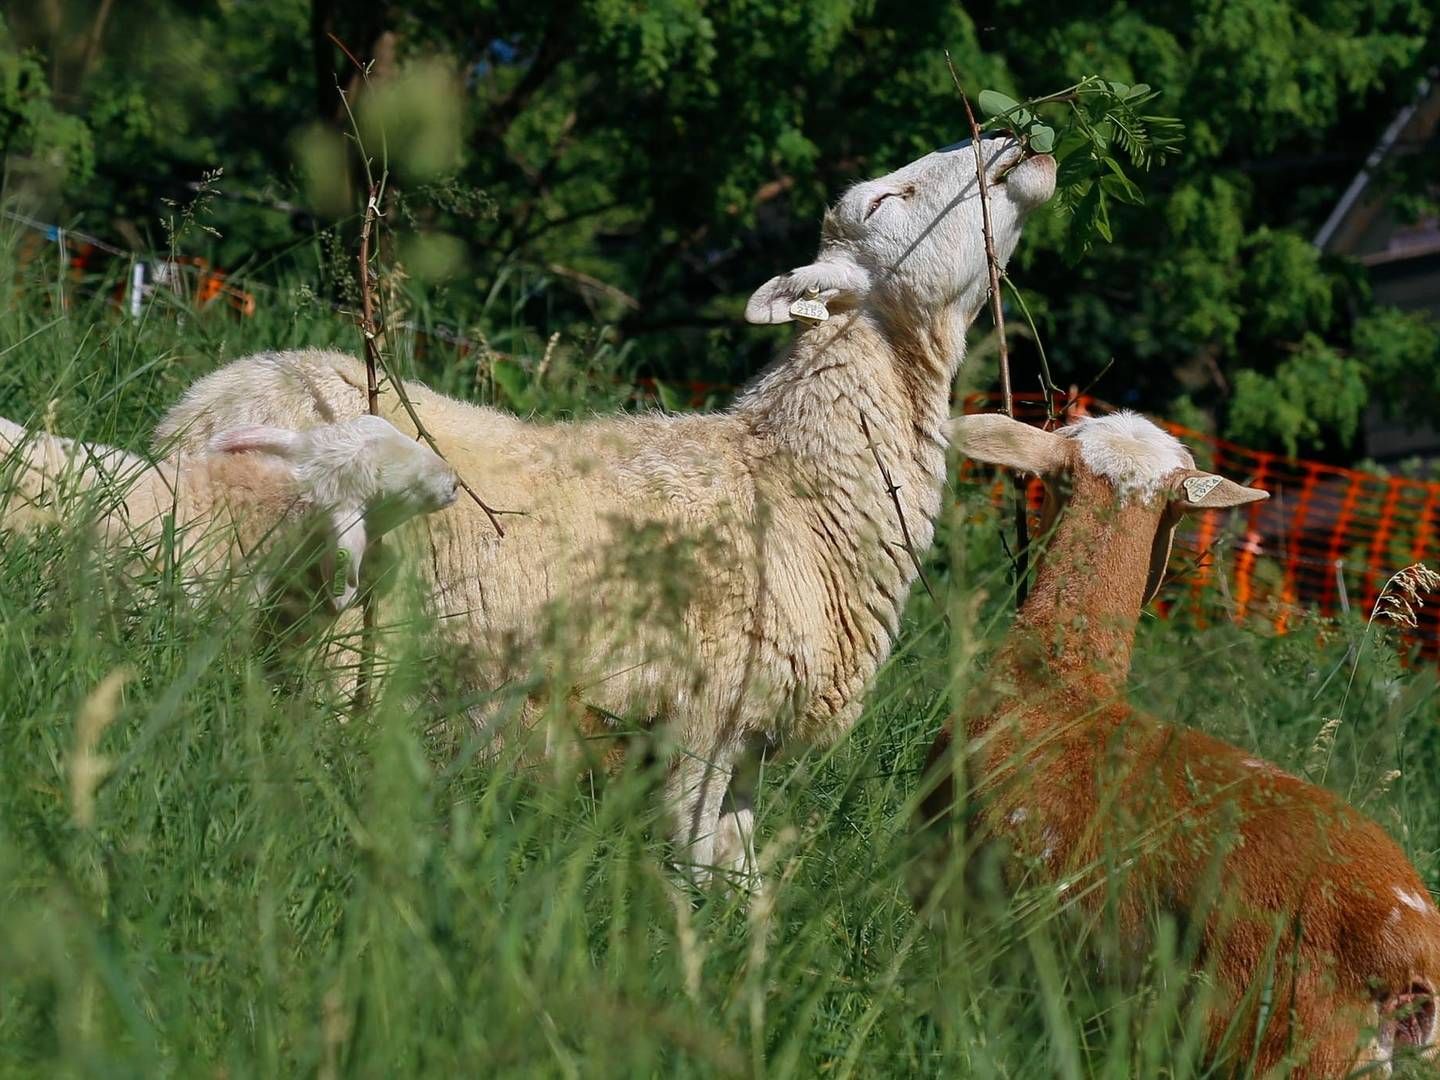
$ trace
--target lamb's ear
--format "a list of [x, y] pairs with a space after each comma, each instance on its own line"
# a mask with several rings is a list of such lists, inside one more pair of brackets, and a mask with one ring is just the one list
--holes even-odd
[[332, 516], [332, 543], [322, 561], [322, 569], [329, 594], [328, 598], [334, 613], [342, 613], [354, 602], [359, 588], [361, 564], [367, 543], [367, 534], [363, 514], [352, 507], [347, 510], [335, 510]]
[[1186, 470], [1177, 476], [1171, 488], [1176, 492], [1175, 504], [1184, 511], [1230, 508], [1266, 499], [1270, 496], [1267, 491], [1242, 485], [1220, 476], [1198, 470]]
[[1176, 495], [1165, 512], [1153, 542], [1144, 600], [1147, 604], [1155, 596], [1163, 582], [1173, 545], [1175, 531], [1184, 514], [1199, 510], [1228, 508], [1267, 499], [1270, 494], [1264, 490], [1244, 486], [1217, 475], [1198, 470], [1185, 470], [1177, 474], [1171, 486]]
[[1173, 503], [1165, 509], [1152, 545], [1146, 585], [1142, 605], [1150, 602], [1158, 592], [1163, 582], [1172, 550], [1175, 531], [1183, 515], [1183, 508]]
[[1068, 467], [1072, 443], [1064, 437], [996, 413], [985, 413], [956, 417], [949, 420], [951, 440], [966, 457], [979, 462], [1043, 476], [1052, 475]]
[[867, 271], [846, 256], [819, 260], [774, 277], [758, 288], [751, 296], [745, 308], [745, 319], [752, 324], [777, 324], [792, 321], [791, 305], [813, 292], [820, 301], [842, 307], [856, 307], [870, 287], [870, 277]]
[[261, 452], [281, 457], [290, 457], [301, 442], [301, 436], [293, 431], [277, 427], [261, 425], [253, 425], [230, 429], [216, 434], [210, 441], [209, 448], [212, 452], [227, 453]]

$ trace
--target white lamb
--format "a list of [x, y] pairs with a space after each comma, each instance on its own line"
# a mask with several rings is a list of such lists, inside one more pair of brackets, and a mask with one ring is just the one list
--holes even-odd
[[[951, 384], [963, 357], [966, 330], [987, 298], [987, 270], [973, 148], [965, 142], [850, 189], [826, 215], [817, 260], [769, 280], [750, 298], [745, 316], [755, 323], [789, 322], [797, 300], [828, 304], [829, 318], [801, 329], [788, 349], [718, 415], [630, 415], [551, 425], [452, 400], [414, 383], [407, 388], [419, 415], [461, 474], [491, 505], [513, 511], [502, 538], [476, 506], [467, 502], [431, 525], [433, 604], [473, 658], [475, 684], [498, 688], [546, 661], [553, 691], [544, 700], [583, 706], [590, 721], [625, 717], [663, 727], [672, 741], [667, 789], [680, 856], [703, 881], [714, 867], [750, 875], [754, 862], [749, 794], [731, 782], [747, 749], [839, 737], [857, 719], [867, 684], [889, 652], [916, 569], [903, 533], [918, 556], [930, 546], [945, 476]], [[213, 432], [237, 423], [266, 422], [301, 428], [365, 409], [365, 373], [355, 361], [336, 352], [300, 351], [255, 354], [199, 380], [160, 423], [158, 444], [201, 445]], [[1015, 247], [1024, 217], [1053, 194], [1056, 164], [1049, 156], [1028, 157], [1010, 138], [983, 141], [996, 247], [1005, 260]], [[386, 416], [411, 431], [393, 392], [385, 397]], [[877, 464], [877, 455], [895, 484], [903, 523]]]
[[[176, 559], [188, 587], [239, 571], [244, 564], [275, 573], [285, 561], [299, 571], [318, 561], [331, 609], [342, 612], [356, 597], [367, 542], [414, 516], [441, 509], [454, 501], [458, 481], [452, 469], [432, 450], [409, 439], [382, 417], [362, 416], [300, 432], [262, 426], [236, 427], [215, 435], [201, 454], [168, 456], [152, 465], [125, 451], [30, 431], [0, 417], [0, 529], [25, 530], [97, 499], [95, 528], [101, 547], [142, 557], [157, 550], [173, 517]], [[253, 585], [258, 595], [268, 591], [271, 576], [258, 573]]]

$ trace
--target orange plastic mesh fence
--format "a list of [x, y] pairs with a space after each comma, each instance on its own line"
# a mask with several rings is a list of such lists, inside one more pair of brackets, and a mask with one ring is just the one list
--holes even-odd
[[[1349, 608], [1368, 615], [1391, 575], [1414, 562], [1440, 563], [1440, 483], [1381, 476], [1253, 450], [1159, 418], [1155, 421], [1187, 444], [1199, 467], [1270, 491], [1270, 499], [1244, 508], [1191, 515], [1177, 537], [1169, 580], [1157, 606], [1165, 613], [1185, 604], [1191, 617], [1202, 624], [1216, 608], [1203, 600], [1212, 586], [1236, 618], [1263, 617], [1283, 633], [1301, 609], [1311, 608], [1329, 617]], [[1432, 660], [1440, 656], [1440, 599], [1434, 596], [1416, 612], [1419, 624], [1409, 635]], [[1047, 422], [1046, 398], [1040, 393], [1015, 394], [1016, 417], [1038, 425]], [[1054, 412], [1071, 417], [1112, 412], [1114, 407], [1090, 397], [1067, 400], [1057, 397]], [[997, 395], [973, 395], [965, 401], [965, 412], [994, 411]], [[1038, 508], [1042, 492], [1037, 480], [1029, 490], [1032, 506]], [[993, 496], [1003, 499], [1003, 486], [997, 481]]]

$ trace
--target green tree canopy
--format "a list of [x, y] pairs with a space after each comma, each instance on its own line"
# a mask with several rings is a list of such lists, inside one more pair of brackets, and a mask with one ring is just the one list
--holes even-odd
[[[850, 182], [966, 136], [965, 121], [943, 59], [948, 48], [971, 95], [988, 86], [1024, 99], [1094, 73], [1164, 89], [1157, 108], [1186, 122], [1183, 154], [1140, 179], [1147, 203], [1112, 215], [1115, 239], [1072, 267], [1062, 261], [1067, 221], [1053, 211], [1034, 222], [1013, 269], [1041, 325], [1057, 380], [1087, 383], [1113, 357], [1100, 394], [1161, 412], [1181, 397], [1213, 414], [1220, 430], [1257, 444], [1346, 455], [1369, 400], [1432, 416], [1440, 402], [1436, 332], [1412, 316], [1372, 310], [1361, 273], [1317, 253], [1308, 240], [1440, 47], [1433, 6], [1416, 0], [1216, 0], [1139, 7], [1094, 3], [810, 0], [800, 3], [582, 0], [567, 2], [289, 0], [188, 4], [149, 0], [121, 5], [77, 2], [12, 20], [16, 38], [35, 51], [0, 61], [24, 66], [46, 57], [58, 110], [84, 120], [94, 141], [94, 169], [74, 167], [55, 196], [98, 231], [155, 222], [158, 201], [219, 164], [229, 190], [294, 201], [306, 197], [296, 138], [318, 124], [338, 133], [345, 123], [336, 85], [359, 91], [354, 68], [329, 35], [376, 63], [377, 81], [422, 58], [442, 63], [458, 96], [461, 132], [454, 184], [431, 186], [416, 223], [445, 249], [433, 265], [458, 320], [466, 319], [505, 271], [520, 270], [550, 282], [520, 313], [541, 335], [611, 322], [654, 375], [737, 380], [755, 369], [775, 343], [738, 319], [745, 295], [772, 274], [811, 257], [824, 204]], [[312, 232], [317, 219], [235, 202], [226, 207], [221, 256], [231, 264], [280, 252]], [[19, 112], [12, 80], [0, 79], [0, 122]], [[1018, 386], [1036, 387], [1023, 344], [1016, 362]], [[485, 191], [483, 207], [455, 193]]]

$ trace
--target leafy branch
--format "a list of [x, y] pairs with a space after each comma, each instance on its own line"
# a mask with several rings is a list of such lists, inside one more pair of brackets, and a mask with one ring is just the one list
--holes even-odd
[[[1159, 96], [1148, 84], [1126, 84], [1088, 76], [1068, 88], [1021, 103], [997, 90], [983, 90], [976, 101], [991, 123], [1011, 131], [1031, 154], [1054, 153], [1057, 165], [1056, 204], [1072, 218], [1065, 256], [1072, 264], [1090, 249], [1097, 235], [1110, 243], [1109, 198], [1132, 204], [1141, 204], [1144, 198], [1115, 156], [1117, 151], [1127, 155], [1133, 167], [1146, 170], [1175, 152], [1184, 132], [1180, 120], [1138, 111]], [[1002, 282], [1010, 288], [1035, 339], [1041, 363], [1040, 379], [1050, 420], [1054, 421], [1055, 388], [1041, 338], [1021, 293], [998, 262], [991, 221], [987, 172], [982, 156], [982, 133], [948, 51], [945, 60], [966, 114], [974, 154], [989, 282], [989, 303], [997, 337], [1003, 414], [1014, 417], [1013, 395], [1001, 289]], [[1014, 514], [1017, 542], [1012, 561], [1017, 582], [1016, 603], [1022, 605], [1027, 593], [1028, 550], [1028, 513], [1025, 482], [1016, 476]], [[1060, 133], [1041, 116], [1041, 107], [1067, 106], [1068, 123]]]
[[[1055, 207], [1072, 218], [1064, 258], [1073, 265], [1099, 240], [1114, 241], [1110, 221], [1110, 200], [1130, 205], [1143, 205], [1142, 192], [1127, 173], [1122, 156], [1132, 169], [1147, 171], [1177, 153], [1184, 134], [1182, 121], [1145, 110], [1160, 94], [1146, 83], [1127, 84], [1091, 75], [1060, 91], [1020, 102], [997, 90], [983, 90], [976, 102], [990, 125], [1011, 130], [1034, 153], [1053, 153], [1058, 165]], [[1058, 131], [1040, 110], [1064, 107], [1065, 118]]]

